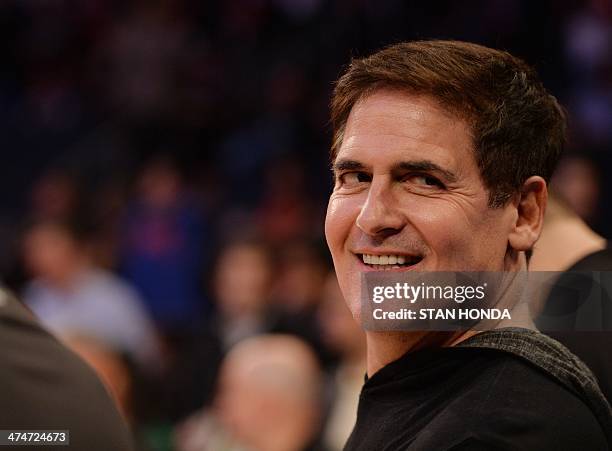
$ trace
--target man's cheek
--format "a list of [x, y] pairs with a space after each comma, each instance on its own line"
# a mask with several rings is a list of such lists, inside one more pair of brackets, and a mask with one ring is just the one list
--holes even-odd
[[359, 196], [347, 195], [340, 195], [337, 193], [333, 193], [330, 198], [328, 205], [326, 222], [330, 221], [334, 223], [341, 223], [355, 219], [359, 212], [361, 204]]
[[342, 220], [342, 204], [341, 200], [332, 195], [329, 201], [325, 221], [325, 234], [328, 245], [333, 254], [338, 242], [341, 238]]
[[425, 241], [435, 252], [439, 254], [443, 251], [450, 251], [463, 248], [470, 239], [474, 230], [467, 225], [465, 218], [461, 215], [453, 214], [452, 210], [445, 210], [441, 208], [436, 209], [430, 208], [422, 208], [416, 209], [412, 217], [412, 222]]
[[361, 303], [361, 274], [353, 268], [346, 267], [346, 266], [341, 265], [336, 267], [336, 272], [338, 276], [338, 279], [342, 294], [347, 305], [354, 316], [359, 312]]
[[345, 196], [339, 196], [332, 194], [328, 206], [325, 222], [325, 231], [326, 239], [332, 255], [337, 252], [341, 252], [358, 215], [360, 210], [360, 205], [358, 199]]
[[466, 270], [474, 260], [478, 254], [479, 241], [476, 237], [475, 231], [465, 227], [461, 224], [454, 224], [450, 218], [447, 222], [440, 222], [432, 223], [422, 229], [424, 231], [423, 236], [428, 248], [428, 257], [432, 264], [436, 265], [438, 270]]

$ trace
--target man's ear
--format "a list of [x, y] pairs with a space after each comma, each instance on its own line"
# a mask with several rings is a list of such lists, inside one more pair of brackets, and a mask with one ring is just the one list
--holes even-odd
[[517, 210], [516, 220], [508, 239], [510, 247], [519, 251], [526, 251], [532, 249], [542, 230], [548, 194], [545, 180], [539, 176], [532, 176], [525, 181], [520, 192], [517, 196], [515, 203]]

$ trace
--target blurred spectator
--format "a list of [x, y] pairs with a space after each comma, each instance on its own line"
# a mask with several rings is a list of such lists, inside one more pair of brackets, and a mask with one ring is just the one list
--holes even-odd
[[572, 210], [570, 203], [565, 201], [557, 191], [551, 190], [548, 200], [543, 230], [540, 238], [537, 243], [529, 265], [532, 271], [565, 271], [578, 261], [589, 255], [606, 249], [607, 245], [606, 239], [594, 232], [577, 213]]
[[593, 223], [597, 218], [600, 194], [600, 175], [599, 170], [596, 165], [591, 159], [581, 156], [568, 156], [561, 160], [551, 180], [551, 185], [568, 204], [570, 208], [581, 218], [588, 223]]
[[278, 266], [279, 270], [274, 284], [273, 293], [274, 302], [278, 308], [286, 312], [297, 314], [312, 312], [316, 309], [321, 299], [322, 288], [328, 268], [328, 263], [325, 258], [319, 242], [300, 241], [296, 240], [285, 244], [279, 249]]
[[240, 340], [269, 330], [270, 324], [270, 318], [267, 314], [270, 306], [270, 292], [273, 270], [270, 251], [263, 243], [253, 240], [238, 240], [223, 248], [217, 261], [214, 273], [213, 289], [219, 318], [215, 322], [215, 328], [225, 349], [228, 349]]
[[31, 214], [38, 219], [60, 220], [74, 213], [78, 208], [78, 201], [77, 188], [74, 180], [67, 174], [60, 171], [49, 171], [35, 183], [31, 193]]
[[224, 354], [235, 344], [244, 339], [270, 330], [269, 293], [273, 269], [269, 249], [259, 241], [248, 239], [244, 240], [236, 239], [221, 249], [211, 279], [212, 291], [215, 302], [215, 315], [210, 317], [195, 330], [165, 338], [166, 347], [167, 369], [158, 384], [159, 421], [177, 421], [199, 408], [211, 402], [216, 384], [220, 362]]
[[[553, 191], [549, 198], [542, 234], [536, 245], [530, 264], [530, 271], [555, 271], [560, 272], [543, 306], [544, 319], [554, 318], [555, 329], [549, 330], [543, 327], [551, 322], [536, 319], [536, 324], [546, 333], [562, 343], [589, 366], [597, 378], [602, 391], [608, 400], [612, 400], [612, 332], [609, 327], [612, 323], [612, 306], [610, 298], [612, 291], [612, 280], [609, 275], [612, 270], [612, 252], [606, 239], [593, 231], [569, 206], [560, 196]], [[590, 317], [589, 325], [581, 322], [583, 329], [576, 330], [579, 311], [583, 303], [598, 286], [601, 295], [600, 314]], [[606, 275], [599, 275], [604, 270]]]
[[319, 242], [293, 240], [281, 247], [278, 252], [276, 276], [274, 282], [272, 294], [271, 317], [271, 331], [296, 335], [305, 340], [315, 349], [322, 363], [327, 365], [331, 359], [330, 352], [321, 340], [321, 333], [317, 317], [317, 312], [322, 296], [322, 289], [329, 266]]
[[206, 309], [200, 279], [203, 261], [206, 255], [206, 246], [211, 246], [211, 238], [200, 211], [186, 192], [179, 171], [168, 158], [156, 157], [147, 163], [139, 176], [136, 197], [128, 206], [121, 236], [121, 268], [123, 273], [140, 291], [149, 310], [157, 324], [164, 333], [184, 333], [197, 327]]
[[300, 451], [322, 449], [316, 445], [316, 438], [320, 428], [321, 414], [321, 373], [312, 350], [297, 338], [284, 335], [262, 335], [245, 340], [234, 347], [226, 358], [222, 366], [220, 384], [216, 399], [215, 408], [199, 412], [177, 428], [176, 441], [178, 451], [237, 451], [241, 450], [264, 451]]
[[306, 176], [301, 164], [295, 159], [286, 159], [270, 166], [266, 172], [267, 176], [265, 189], [261, 203], [255, 213], [256, 220], [263, 234], [263, 238], [270, 243], [284, 244], [288, 241], [312, 236], [312, 231], [320, 231], [321, 226], [318, 216], [313, 215], [314, 209], [310, 197], [304, 188]]
[[28, 283], [24, 291], [24, 300], [46, 326], [59, 335], [80, 333], [91, 336], [121, 352], [126, 352], [140, 363], [151, 368], [160, 365], [156, 333], [137, 293], [130, 285], [111, 273], [96, 267], [88, 256], [85, 237], [79, 225], [49, 221], [33, 223], [26, 232], [24, 242], [24, 258], [27, 268], [34, 279]]
[[358, 401], [366, 370], [365, 334], [358, 324], [353, 318], [344, 300], [338, 284], [335, 272], [330, 272], [326, 277], [321, 305], [318, 311], [318, 315], [321, 326], [324, 343], [331, 349], [340, 355], [340, 360], [333, 372], [333, 397], [324, 432], [325, 445], [331, 450], [341, 451], [351, 433], [356, 421]]

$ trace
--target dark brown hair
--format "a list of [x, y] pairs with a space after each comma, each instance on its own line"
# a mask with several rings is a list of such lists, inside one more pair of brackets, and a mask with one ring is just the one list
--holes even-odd
[[489, 203], [491, 207], [498, 207], [506, 204], [513, 194], [517, 192], [528, 177], [539, 174], [548, 182], [565, 144], [566, 121], [564, 112], [555, 98], [546, 91], [534, 70], [521, 60], [505, 52], [470, 43], [455, 41], [416, 41], [393, 45], [363, 59], [354, 59], [336, 84], [331, 104], [331, 117], [334, 131], [330, 157], [334, 160], [342, 141], [346, 123], [352, 108], [359, 100], [379, 89], [397, 89], [417, 95], [427, 95], [437, 100], [442, 107], [467, 122], [471, 128], [476, 160], [484, 183], [490, 192]]

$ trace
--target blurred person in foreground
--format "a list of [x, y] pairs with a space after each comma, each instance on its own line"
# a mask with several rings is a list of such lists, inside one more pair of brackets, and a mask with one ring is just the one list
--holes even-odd
[[350, 311], [344, 303], [335, 273], [331, 272], [326, 276], [323, 288], [322, 301], [317, 312], [324, 343], [339, 355], [339, 360], [332, 373], [332, 379], [333, 388], [329, 414], [326, 420], [323, 435], [325, 445], [331, 450], [342, 450], [351, 432], [356, 419], [359, 394], [363, 383], [363, 376], [366, 366], [366, 349], [364, 332], [352, 318]]
[[160, 366], [160, 356], [156, 331], [135, 289], [115, 275], [97, 266], [90, 257], [87, 248], [87, 232], [78, 221], [44, 220], [32, 223], [26, 231], [24, 238], [24, 262], [33, 279], [24, 288], [24, 300], [45, 326], [60, 336], [83, 334], [97, 339], [119, 352], [126, 353], [138, 364], [149, 369], [154, 369]]
[[116, 404], [119, 411], [128, 424], [134, 424], [132, 398], [133, 382], [129, 367], [120, 354], [102, 342], [94, 338], [84, 335], [73, 334], [62, 338], [62, 343], [75, 353], [84, 361], [92, 367], [109, 392]]
[[305, 343], [296, 337], [285, 335], [260, 335], [242, 341], [232, 348], [222, 364], [220, 381], [214, 408], [197, 412], [176, 429], [176, 447], [178, 451], [292, 451], [321, 450], [314, 442], [320, 428], [321, 414], [321, 374], [315, 355]]
[[[335, 86], [331, 109], [334, 132], [331, 154], [335, 183], [329, 202], [326, 220], [326, 235], [343, 295], [354, 317], [361, 322], [361, 279], [369, 271], [526, 271], [528, 257], [541, 232], [547, 196], [547, 183], [562, 150], [565, 136], [565, 117], [556, 99], [547, 93], [534, 70], [510, 54], [473, 44], [454, 41], [421, 41], [394, 45], [365, 58], [354, 60]], [[590, 370], [561, 344], [536, 331], [528, 312], [519, 310], [493, 330], [429, 331], [366, 331], [367, 355], [367, 378], [360, 397], [356, 424], [345, 450], [549, 450], [608, 449], [612, 447], [612, 413]]]
[[[608, 401], [612, 401], [612, 330], [601, 330], [601, 319], [612, 325], [612, 308], [609, 297], [604, 299], [603, 308], [604, 317], [590, 323], [581, 325], [582, 330], [574, 330], [577, 312], [583, 301], [582, 296], [588, 296], [596, 285], [593, 283], [601, 284], [601, 289], [612, 294], [612, 283], [608, 274], [612, 274], [612, 252], [605, 238], [594, 232], [570, 207], [561, 196], [553, 192], [549, 198], [542, 235], [537, 244], [530, 262], [530, 270], [562, 272], [552, 288], [541, 313], [546, 315], [563, 316], [565, 321], [571, 321], [566, 330], [543, 331], [563, 344], [585, 362], [597, 377], [600, 386]], [[600, 271], [609, 272], [601, 275]], [[565, 287], [573, 288], [568, 291]]]
[[[108, 393], [92, 369], [82, 361], [42, 327], [29, 310], [4, 290], [0, 290], [0, 344], [2, 351], [0, 362], [0, 406], [0, 429], [21, 431], [26, 430], [69, 430], [69, 445], [59, 448], [77, 451], [129, 451], [133, 449], [132, 441], [127, 427]], [[34, 446], [34, 449], [46, 449], [47, 447]]]

